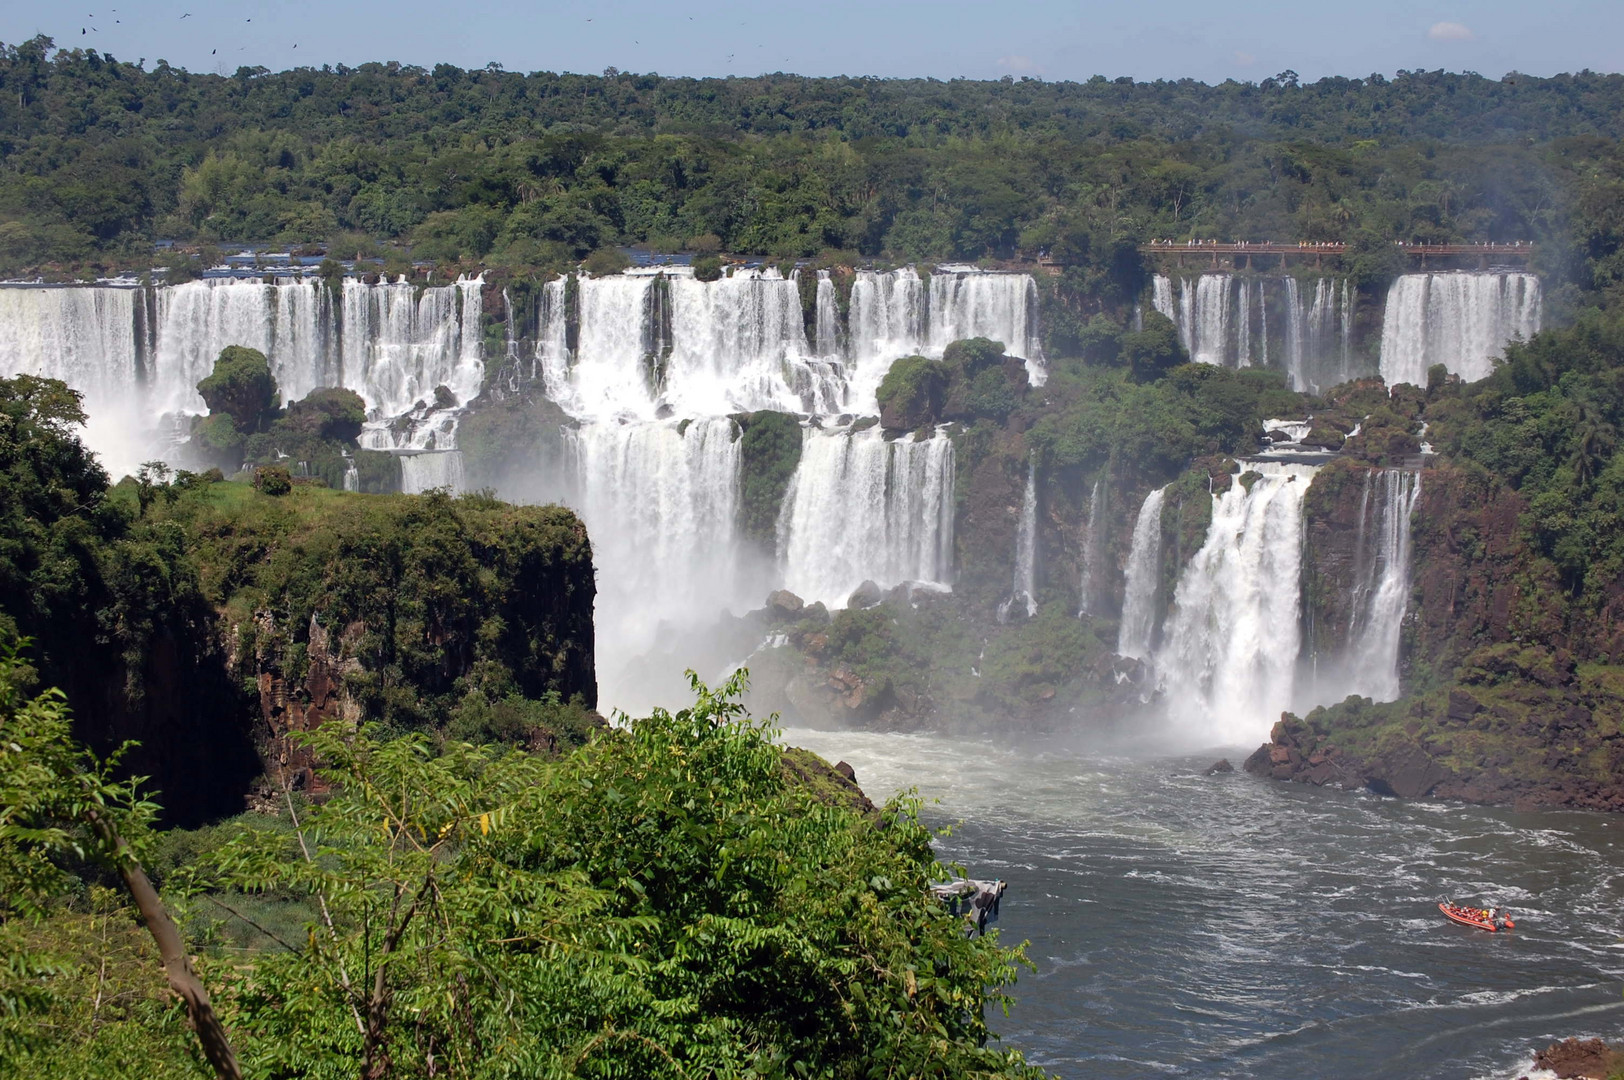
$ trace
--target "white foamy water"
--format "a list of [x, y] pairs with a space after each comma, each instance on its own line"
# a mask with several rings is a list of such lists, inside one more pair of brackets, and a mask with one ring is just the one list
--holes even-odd
[[1329, 276], [1312, 279], [1313, 296], [1305, 303], [1302, 281], [1290, 275], [1247, 275], [1216, 271], [1177, 279], [1158, 274], [1152, 281], [1152, 306], [1177, 324], [1180, 340], [1194, 361], [1228, 367], [1269, 366], [1271, 353], [1293, 389], [1316, 393], [1368, 373], [1352, 352], [1352, 335], [1355, 313], [1355, 295], [1350, 279]]
[[675, 421], [585, 425], [568, 435], [575, 493], [569, 500], [588, 526], [598, 578], [595, 625], [606, 706], [629, 706], [641, 700], [627, 685], [623, 666], [653, 646], [662, 631], [704, 626], [729, 606], [745, 610], [735, 591], [740, 562], [736, 532], [739, 455], [734, 422], [722, 417], [682, 423]]
[[1367, 473], [1361, 502], [1359, 529], [1355, 555], [1355, 584], [1350, 606], [1352, 615], [1344, 655], [1327, 658], [1314, 680], [1314, 704], [1330, 704], [1354, 693], [1378, 701], [1390, 701], [1400, 697], [1399, 658], [1400, 638], [1410, 592], [1411, 519], [1422, 488], [1421, 472], [1385, 468]]
[[1006, 623], [1013, 612], [1021, 612], [1029, 619], [1037, 614], [1037, 604], [1035, 599], [1036, 581], [1036, 496], [1035, 463], [1029, 461], [1029, 465], [1015, 543], [1012, 591], [998, 609], [998, 620]]
[[[401, 492], [408, 494], [419, 494], [435, 489], [447, 489], [454, 495], [466, 490], [463, 456], [458, 450], [405, 454], [400, 458], [401, 478]], [[349, 489], [349, 480], [346, 476], [346, 489]]]
[[377, 416], [397, 416], [434, 397], [435, 388], [444, 384], [463, 404], [480, 392], [483, 376], [480, 348], [481, 283], [478, 279], [423, 290], [404, 283], [372, 285], [346, 280], [339, 300], [319, 281], [258, 282], [222, 278], [147, 289], [112, 287], [0, 288], [0, 370], [61, 378], [85, 394], [90, 421], [85, 438], [116, 476], [172, 449], [166, 416], [207, 411], [195, 388], [211, 371], [221, 350], [235, 344], [264, 351], [285, 401], [296, 400], [322, 385], [354, 389]]
[[1138, 659], [1149, 659], [1154, 642], [1157, 626], [1162, 530], [1161, 519], [1165, 488], [1158, 488], [1148, 494], [1137, 515], [1126, 572], [1124, 598], [1117, 648], [1118, 654]]
[[909, 436], [888, 442], [876, 426], [863, 431], [806, 429], [801, 461], [787, 491], [778, 527], [778, 544], [784, 586], [807, 600], [843, 608], [852, 591], [866, 579], [887, 587], [909, 581], [951, 584], [953, 529], [953, 444], [943, 433], [919, 442]]
[[1427, 369], [1438, 363], [1468, 382], [1487, 377], [1509, 340], [1529, 338], [1541, 328], [1542, 292], [1539, 277], [1528, 273], [1482, 272], [1412, 273], [1400, 276], [1389, 288], [1383, 322], [1380, 371], [1388, 386], [1404, 383], [1425, 386]]
[[1189, 736], [1219, 743], [1263, 738], [1281, 713], [1294, 705], [1295, 674], [1300, 645], [1299, 614], [1304, 495], [1318, 467], [1270, 462], [1249, 462], [1246, 469], [1261, 474], [1248, 492], [1237, 477], [1230, 490], [1214, 497], [1211, 522], [1205, 542], [1184, 569], [1175, 591], [1173, 608], [1153, 665], [1171, 715]]

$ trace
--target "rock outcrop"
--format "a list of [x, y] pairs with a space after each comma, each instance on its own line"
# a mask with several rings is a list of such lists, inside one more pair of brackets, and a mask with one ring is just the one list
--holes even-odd
[[1534, 1063], [1535, 1069], [1551, 1071], [1560, 1080], [1605, 1080], [1616, 1072], [1624, 1063], [1620, 1055], [1600, 1039], [1594, 1038], [1586, 1040], [1567, 1038], [1535, 1053]]

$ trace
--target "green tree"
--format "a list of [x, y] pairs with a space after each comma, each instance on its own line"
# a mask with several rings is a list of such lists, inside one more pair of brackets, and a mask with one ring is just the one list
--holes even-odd
[[1178, 338], [1177, 330], [1172, 321], [1160, 313], [1152, 311], [1145, 314], [1143, 331], [1123, 334], [1120, 339], [1120, 354], [1135, 380], [1142, 382], [1153, 382], [1174, 367], [1188, 361], [1188, 356]]
[[0, 634], [0, 1046], [14, 1055], [38, 1049], [47, 1037], [30, 1021], [52, 1005], [49, 977], [58, 972], [50, 960], [6, 932], [19, 919], [40, 919], [68, 881], [61, 862], [72, 859], [96, 862], [118, 874], [159, 949], [170, 988], [183, 1003], [206, 1058], [218, 1078], [240, 1080], [241, 1073], [226, 1031], [215, 1014], [208, 992], [193, 969], [187, 947], [137, 857], [158, 808], [138, 795], [137, 780], [116, 780], [113, 767], [122, 751], [103, 763], [74, 740], [65, 697], [55, 688], [34, 696], [26, 693], [34, 675], [20, 659], [16, 639]]
[[882, 828], [847, 806], [825, 804], [786, 771], [771, 727], [744, 714], [742, 673], [714, 692], [695, 680], [695, 704], [674, 714], [659, 710], [555, 763], [527, 754], [452, 744], [436, 757], [422, 737], [380, 740], [376, 733], [328, 723], [308, 739], [333, 793], [297, 819], [295, 835], [245, 830], [213, 860], [223, 884], [309, 898], [321, 913], [304, 949], [265, 955], [235, 977], [227, 997], [252, 1072], [317, 1077], [427, 1076], [448, 1068], [476, 1075], [569, 1075], [593, 1077], [812, 1076], [1038, 1077], [1015, 1052], [991, 1049], [985, 1015], [1024, 958], [990, 937], [972, 939], [926, 888], [944, 876], [913, 802], [888, 806]]
[[212, 413], [222, 413], [230, 416], [237, 431], [246, 434], [262, 431], [274, 417], [279, 404], [278, 388], [266, 357], [258, 350], [242, 346], [228, 346], [219, 354], [211, 374], [197, 384], [197, 389]]

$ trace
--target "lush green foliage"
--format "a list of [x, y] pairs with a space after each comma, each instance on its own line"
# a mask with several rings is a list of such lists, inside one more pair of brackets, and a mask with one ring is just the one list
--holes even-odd
[[878, 386], [877, 395], [882, 421], [889, 430], [907, 432], [935, 422], [940, 418], [943, 401], [948, 386], [949, 370], [943, 362], [916, 355], [900, 358], [892, 363]]
[[[268, 940], [246, 957], [215, 956], [203, 967], [248, 1075], [350, 1076], [369, 1066], [394, 1076], [801, 1077], [1038, 1077], [1015, 1053], [993, 1047], [985, 1018], [1024, 959], [990, 937], [973, 937], [925, 888], [946, 876], [910, 801], [886, 807], [883, 826], [794, 778], [768, 726], [742, 714], [738, 676], [714, 692], [696, 683], [696, 704], [674, 714], [660, 710], [562, 760], [451, 742], [436, 755], [421, 737], [387, 739], [335, 722], [308, 737], [333, 793], [313, 806], [287, 805], [294, 827], [212, 829], [209, 846], [190, 866], [191, 887], [260, 893], [311, 912], [305, 933]], [[137, 1007], [108, 1013], [99, 1046], [152, 1045], [151, 1076], [188, 1075], [183, 1031], [159, 1010]], [[99, 961], [120, 956], [117, 938], [42, 973], [45, 994], [78, 988]], [[32, 1077], [69, 1076], [85, 1047], [55, 1038], [29, 1060]], [[83, 937], [82, 917], [59, 913], [33, 935], [37, 941]], [[72, 1003], [29, 1005], [64, 1019]], [[0, 834], [0, 853], [14, 853], [14, 837]], [[31, 741], [27, 761], [47, 751]]]
[[796, 418], [790, 414], [774, 412], [757, 412], [736, 417], [743, 431], [740, 438], [739, 491], [739, 523], [743, 535], [771, 549], [775, 541], [778, 517], [784, 495], [799, 463], [802, 450], [802, 431]]
[[346, 650], [359, 664], [344, 680], [367, 716], [409, 726], [445, 724], [453, 708], [471, 694], [493, 703], [517, 694], [539, 699], [549, 691], [595, 698], [590, 667], [591, 555], [584, 529], [574, 515], [557, 507], [518, 508], [479, 497], [416, 496], [362, 497], [301, 485], [282, 498], [269, 498], [241, 484], [218, 484], [183, 493], [152, 512], [189, 539], [204, 594], [237, 634], [236, 651], [246, 666], [266, 657], [291, 683], [302, 679], [313, 623], [329, 634], [353, 636]]
[[[65, 696], [55, 688], [33, 695], [34, 672], [20, 658], [17, 638], [0, 632], [0, 1077], [39, 1075], [39, 1059], [64, 1054], [86, 1067], [98, 1054], [83, 1055], [87, 1042], [104, 1054], [119, 1042], [126, 1060], [135, 1039], [96, 1040], [94, 1013], [87, 1018], [82, 1007], [90, 996], [100, 1005], [100, 991], [80, 997], [87, 988], [76, 953], [87, 948], [106, 957], [123, 951], [129, 919], [118, 918], [123, 933], [117, 945], [105, 939], [113, 913], [108, 896], [99, 896], [104, 942], [71, 941], [77, 926], [41, 935], [34, 929], [77, 884], [64, 866], [113, 859], [114, 853], [90, 827], [90, 818], [98, 817], [144, 851], [155, 807], [138, 796], [134, 783], [117, 781], [109, 764], [98, 760], [74, 740]], [[163, 1008], [138, 1000], [135, 1014], [159, 1028], [170, 1027]], [[150, 939], [144, 945], [149, 971], [152, 951]]]
[[1129, 302], [1141, 283], [1134, 245], [1152, 237], [1225, 236], [1350, 240], [1357, 249], [1349, 268], [1363, 280], [1390, 271], [1391, 239], [1536, 239], [1550, 246], [1550, 266], [1586, 283], [1624, 266], [1614, 214], [1624, 82], [1615, 76], [1491, 79], [1424, 71], [1302, 84], [1291, 72], [1258, 83], [991, 82], [773, 76], [701, 80], [625, 74], [604, 77], [381, 65], [274, 73], [246, 67], [230, 78], [189, 73], [160, 62], [151, 70], [35, 38], [0, 53], [1, 267], [149, 257], [141, 242], [156, 237], [330, 242], [335, 251], [379, 250], [378, 240], [408, 240], [421, 258], [560, 267], [617, 242], [786, 256], [836, 252], [871, 258], [983, 258], [1049, 249], [1071, 266], [1051, 323], [1064, 341], [1086, 324], [1091, 304]]
[[232, 345], [223, 349], [216, 361], [211, 374], [197, 384], [197, 390], [212, 413], [229, 415], [238, 433], [253, 433], [262, 430], [279, 411], [280, 395], [267, 358], [262, 352], [248, 347]]
[[1524, 527], [1538, 551], [1557, 566], [1566, 585], [1589, 611], [1611, 601], [1624, 574], [1624, 454], [1620, 454], [1619, 433], [1624, 427], [1624, 318], [1616, 306], [1584, 311], [1572, 327], [1542, 332], [1528, 342], [1509, 345], [1504, 363], [1485, 381], [1464, 386], [1453, 380], [1439, 382], [1429, 389], [1425, 415], [1435, 434], [1434, 441], [1456, 459], [1474, 462], [1519, 491], [1529, 504]]

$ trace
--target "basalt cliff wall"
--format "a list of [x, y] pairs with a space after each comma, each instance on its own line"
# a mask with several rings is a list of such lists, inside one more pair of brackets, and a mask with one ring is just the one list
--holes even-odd
[[[1316, 785], [1369, 789], [1398, 796], [1447, 798], [1485, 804], [1624, 810], [1624, 647], [1617, 590], [1591, 603], [1581, 603], [1529, 540], [1529, 507], [1518, 491], [1478, 468], [1445, 465], [1425, 470], [1414, 514], [1411, 589], [1399, 656], [1405, 696], [1384, 704], [1357, 697], [1301, 716], [1285, 715], [1245, 767], [1252, 773]], [[1326, 587], [1312, 589], [1311, 617], [1327, 628], [1345, 622], [1334, 584], [1354, 562], [1349, 542], [1360, 489], [1350, 470], [1347, 482], [1316, 487], [1318, 500], [1310, 504], [1310, 563]]]

